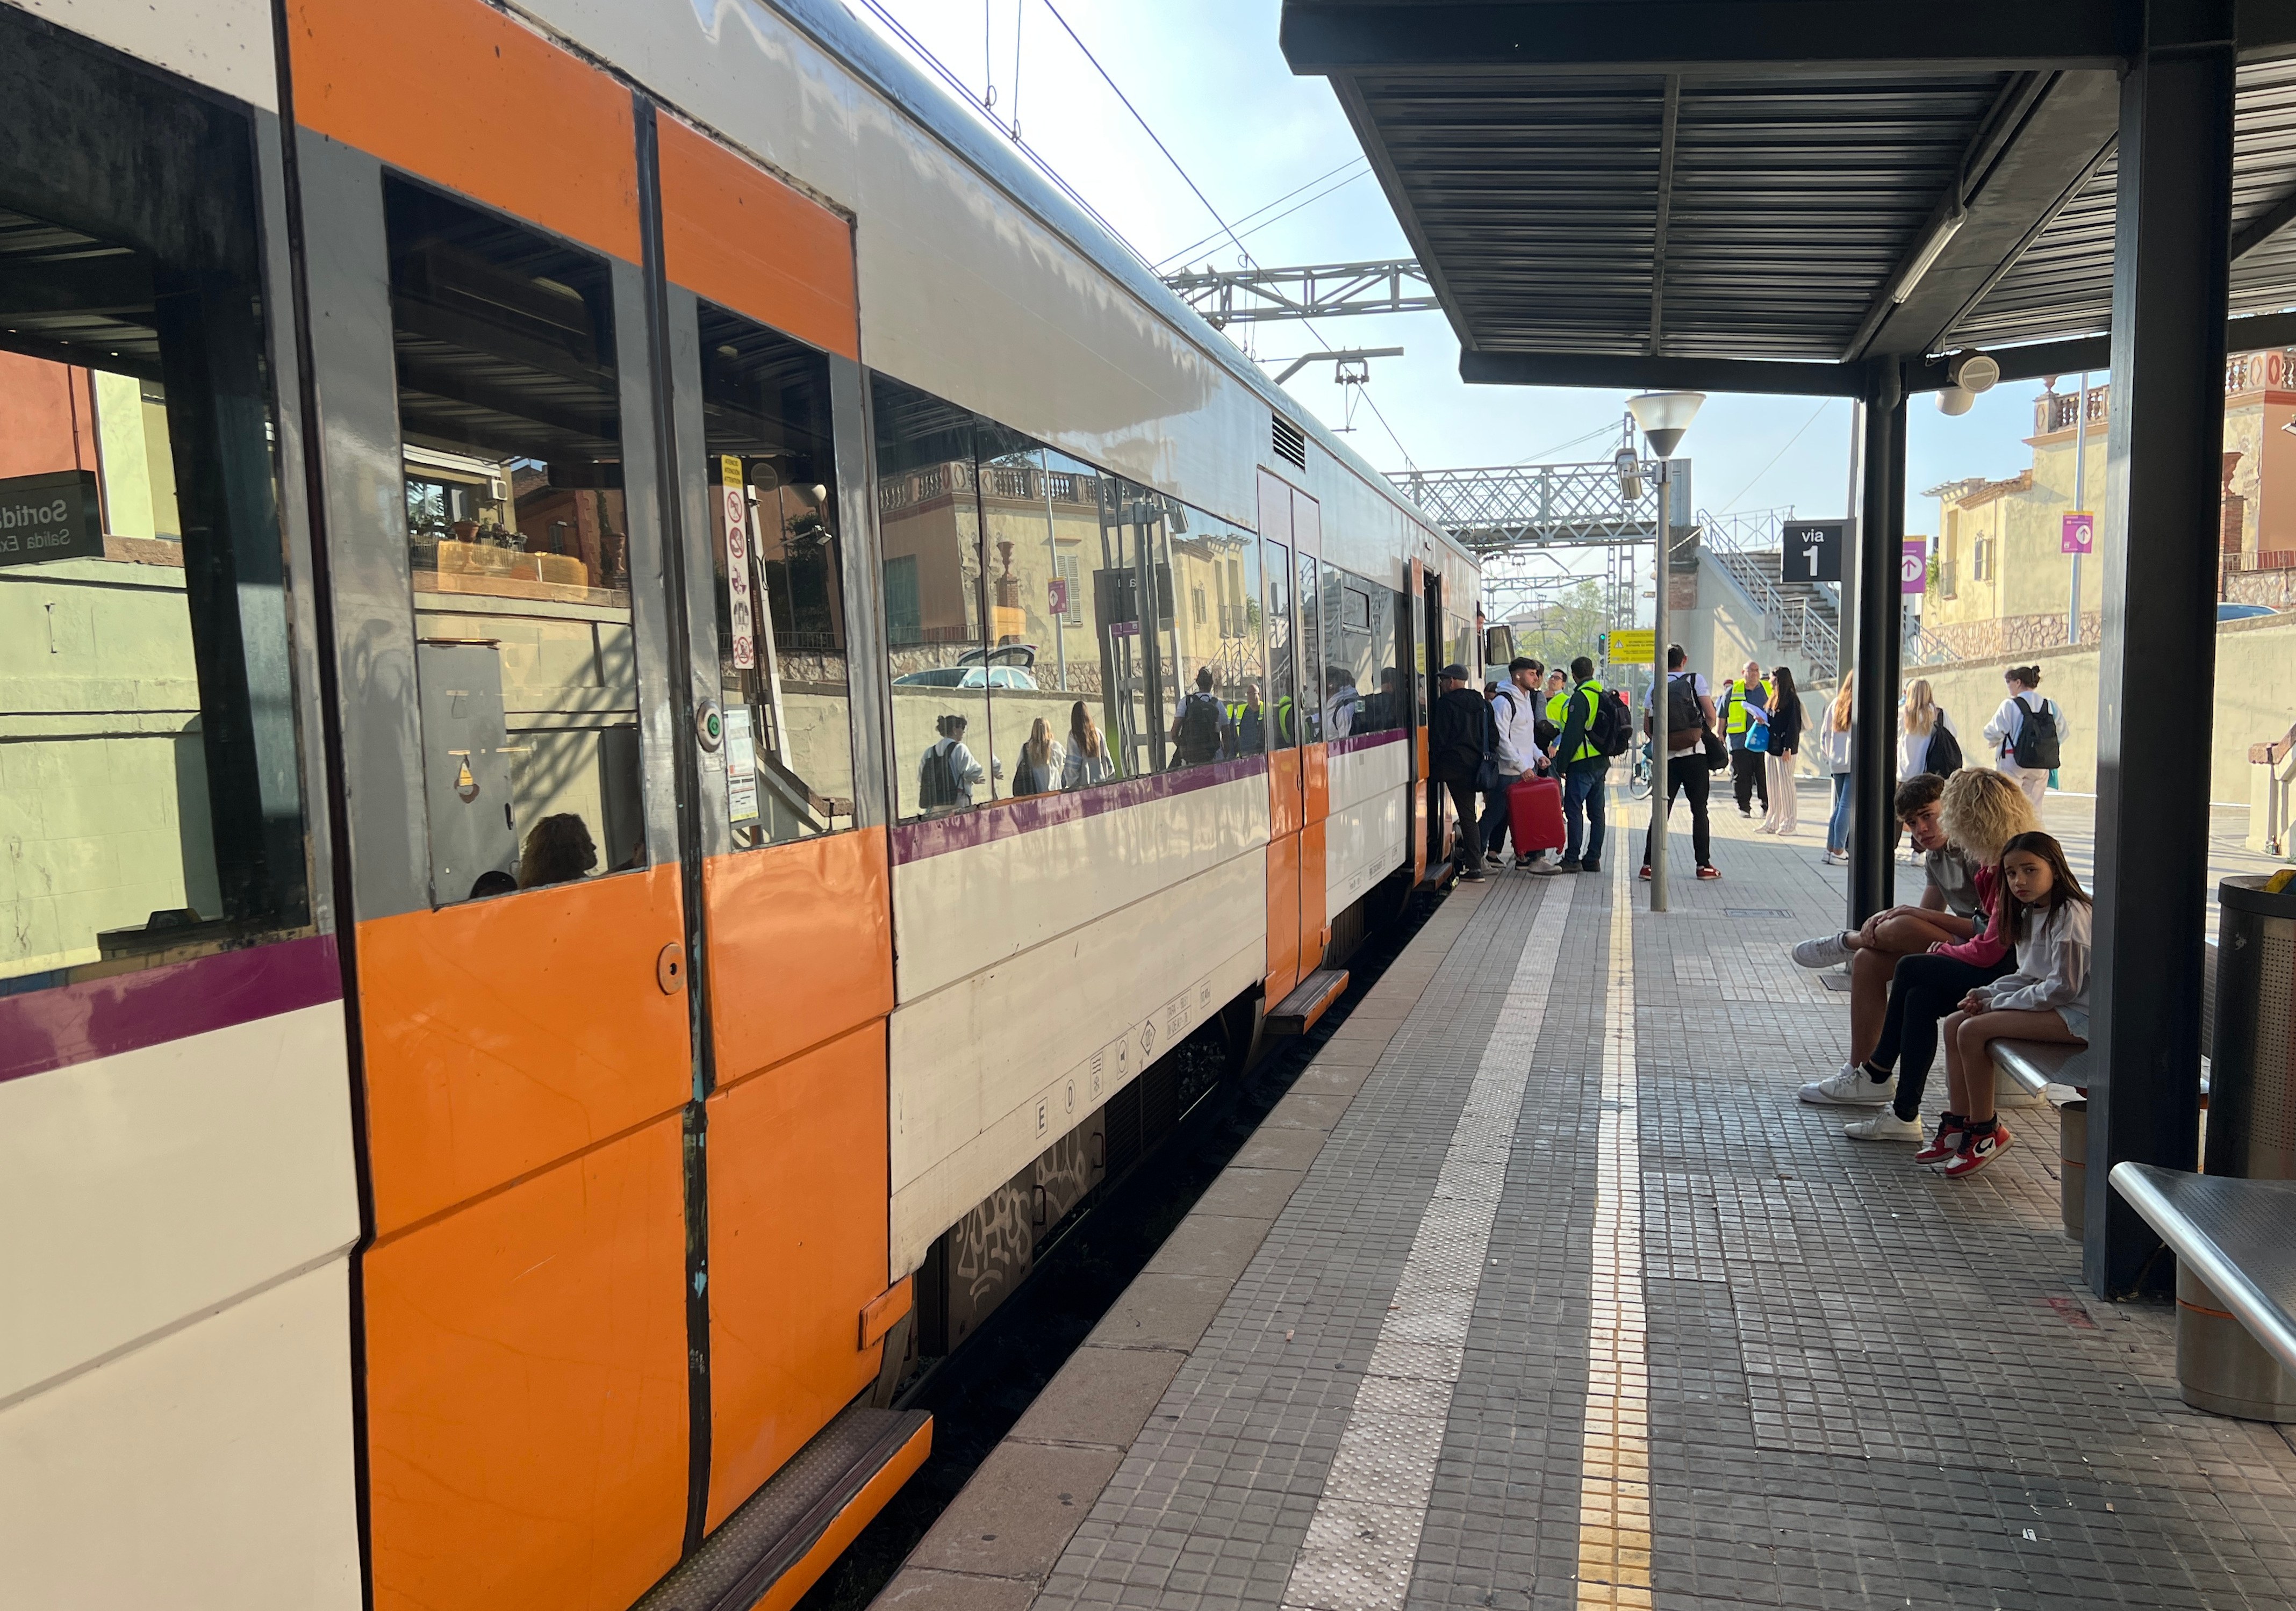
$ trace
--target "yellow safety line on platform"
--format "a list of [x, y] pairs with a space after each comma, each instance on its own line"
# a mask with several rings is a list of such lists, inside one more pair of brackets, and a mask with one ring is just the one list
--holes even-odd
[[1604, 1019], [1596, 1200], [1592, 1242], [1592, 1277], [1579, 1510], [1577, 1603], [1580, 1607], [1652, 1607], [1648, 1379], [1643, 1273], [1634, 978], [1631, 928], [1633, 863], [1623, 845], [1614, 862], [1608, 1000]]

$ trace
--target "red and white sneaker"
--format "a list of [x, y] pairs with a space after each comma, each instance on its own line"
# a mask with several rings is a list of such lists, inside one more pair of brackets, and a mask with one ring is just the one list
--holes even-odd
[[1949, 1178], [1961, 1178], [1982, 1167], [2012, 1144], [2012, 1138], [2006, 1128], [1997, 1123], [1990, 1133], [1979, 1135], [1972, 1133], [1966, 1137], [1959, 1153], [1944, 1165], [1940, 1173]]
[[1913, 1156], [1915, 1165], [1934, 1168], [1948, 1163], [1958, 1156], [1968, 1133], [1957, 1119], [1948, 1124], [1942, 1122], [1937, 1134]]

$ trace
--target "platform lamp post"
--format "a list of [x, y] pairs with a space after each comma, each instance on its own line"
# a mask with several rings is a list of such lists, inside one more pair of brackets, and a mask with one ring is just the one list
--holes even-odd
[[1669, 625], [1670, 496], [1669, 464], [1703, 402], [1705, 395], [1693, 390], [1644, 393], [1628, 399], [1628, 408], [1656, 462], [1657, 503], [1654, 595], [1653, 675], [1651, 712], [1652, 745], [1651, 912], [1668, 911], [1668, 846], [1665, 829], [1669, 797], [1665, 720]]

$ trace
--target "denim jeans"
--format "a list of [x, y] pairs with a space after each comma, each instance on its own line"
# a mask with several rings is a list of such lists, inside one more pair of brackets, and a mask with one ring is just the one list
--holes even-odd
[[1827, 832], [1827, 847], [1829, 851], [1841, 851], [1847, 848], [1850, 815], [1850, 774], [1847, 773], [1833, 773], [1834, 797]]
[[1581, 860], [1582, 814], [1585, 831], [1583, 861], [1598, 863], [1605, 838], [1605, 784], [1609, 765], [1608, 757], [1598, 756], [1571, 764], [1566, 770], [1562, 795], [1567, 830], [1564, 860]]

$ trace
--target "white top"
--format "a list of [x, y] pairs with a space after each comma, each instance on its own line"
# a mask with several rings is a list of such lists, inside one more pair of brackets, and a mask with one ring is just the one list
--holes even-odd
[[[1898, 743], [1898, 774], [1900, 782], [1926, 772], [1928, 751], [1936, 727], [1930, 733], [1914, 734], [1905, 731], [1901, 714]], [[1958, 741], [1961, 736], [1948, 712], [1940, 707], [1937, 710], [1937, 722]]]
[[1062, 766], [1062, 787], [1070, 790], [1110, 780], [1114, 774], [1113, 762], [1103, 741], [1101, 754], [1088, 756], [1079, 743], [1068, 747]]
[[1542, 694], [1526, 692], [1510, 683], [1502, 685], [1489, 701], [1498, 732], [1498, 766], [1502, 774], [1521, 774], [1532, 772], [1540, 753], [1534, 732], [1546, 700]]
[[2004, 700], [1982, 734], [1994, 751], [1999, 771], [2015, 776], [2022, 771], [2014, 759], [2013, 745], [2027, 712], [2037, 716], [2054, 710], [2061, 745], [2069, 735], [2070, 726], [2062, 706], [2046, 699], [2038, 690], [2030, 690]]
[[1819, 738], [1825, 766], [1830, 774], [1846, 774], [1852, 770], [1851, 734], [1848, 729], [1837, 731], [1831, 726], [1831, 701], [1821, 722]]
[[975, 756], [961, 740], [943, 737], [929, 748], [927, 757], [936, 756], [944, 751], [953, 750], [948, 762], [959, 800], [964, 804], [972, 805], [972, 788], [983, 781], [986, 773]]
[[2065, 901], [2044, 921], [2028, 923], [2028, 933], [2017, 945], [2017, 970], [1977, 991], [1993, 1010], [2036, 1010], [2069, 1008], [2085, 1012], [2088, 1006], [2092, 908], [2085, 903]]

